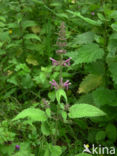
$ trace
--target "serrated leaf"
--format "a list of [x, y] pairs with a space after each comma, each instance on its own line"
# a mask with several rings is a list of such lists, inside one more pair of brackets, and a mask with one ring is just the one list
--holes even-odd
[[117, 33], [112, 33], [114, 34], [110, 35], [108, 44], [108, 48], [107, 46], [109, 52], [108, 55], [108, 57], [112, 57], [116, 55], [117, 47], [117, 43], [116, 45], [117, 41]]
[[89, 18], [85, 17], [80, 14], [80, 12], [74, 12], [70, 10], [68, 10], [66, 11], [74, 15], [75, 16], [80, 18], [86, 22], [92, 25], [99, 26], [101, 26], [102, 22], [100, 20], [96, 21]]
[[104, 75], [105, 71], [105, 65], [102, 59], [101, 61], [97, 61], [90, 64], [86, 64], [85, 67], [86, 74], [87, 73], [89, 73], [97, 75]]
[[58, 89], [56, 92], [56, 98], [59, 104], [61, 100], [61, 97], [65, 97], [64, 98], [67, 104], [67, 97], [65, 91], [62, 89]]
[[47, 120], [47, 116], [46, 116], [45, 112], [39, 109], [33, 108], [27, 108], [29, 109], [25, 109], [16, 116], [13, 120], [14, 121], [20, 119], [22, 119], [27, 118], [33, 122], [38, 121], [46, 121]]
[[97, 89], [92, 93], [94, 101], [94, 102], [98, 107], [106, 105], [115, 106], [117, 106], [116, 92], [113, 90], [111, 89], [110, 91], [108, 88], [104, 88], [102, 87]]
[[93, 97], [92, 98], [92, 93], [87, 93], [89, 94], [84, 94], [80, 96], [78, 101], [76, 102], [81, 103], [94, 104]]
[[107, 58], [107, 61], [109, 69], [111, 73], [111, 76], [115, 84], [117, 84], [117, 57], [116, 56], [114, 57]]
[[24, 39], [29, 39], [27, 40], [34, 39], [40, 41], [41, 41], [40, 37], [35, 34], [28, 34], [24, 36]]
[[89, 75], [88, 74], [80, 84], [78, 91], [78, 93], [87, 93], [98, 87], [102, 82], [102, 75], [98, 75], [90, 74]]
[[94, 62], [98, 59], [101, 59], [102, 58], [104, 54], [104, 50], [101, 48], [96, 44], [92, 43], [93, 44], [89, 44], [81, 46], [77, 51], [68, 53], [67, 55], [66, 53], [67, 56], [72, 57], [73, 62], [74, 60], [74, 65], [84, 63], [89, 63]]
[[103, 111], [96, 107], [92, 105], [86, 104], [74, 104], [74, 105], [70, 107], [69, 112], [69, 117], [72, 118], [81, 118], [86, 117], [84, 118], [93, 117], [102, 116], [106, 115]]
[[84, 32], [86, 33], [79, 34], [75, 37], [72, 43], [73, 45], [82, 44], [88, 44], [92, 43], [92, 42], [94, 39], [94, 33], [92, 32]]

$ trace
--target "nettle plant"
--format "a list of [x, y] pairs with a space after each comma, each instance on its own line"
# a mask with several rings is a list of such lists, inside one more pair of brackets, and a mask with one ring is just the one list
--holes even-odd
[[[56, 52], [59, 58], [58, 60], [54, 60], [56, 59], [50, 57], [50, 61], [51, 60], [54, 67], [59, 69], [59, 75], [58, 80], [51, 80], [49, 83], [51, 84], [51, 88], [55, 88], [55, 94], [49, 94], [53, 100], [49, 101], [45, 99], [42, 99], [42, 102], [36, 104], [29, 108], [25, 109], [16, 116], [16, 117], [12, 120], [17, 122], [17, 120], [22, 119], [26, 119], [22, 122], [33, 127], [35, 132], [38, 133], [34, 127], [34, 123], [36, 122], [40, 122], [39, 126], [40, 126], [41, 131], [41, 135], [39, 131], [39, 135], [40, 139], [39, 145], [40, 151], [39, 149], [39, 154], [49, 155], [50, 154], [53, 156], [58, 156], [65, 152], [67, 152], [67, 146], [71, 147], [70, 146], [70, 142], [67, 136], [67, 132], [64, 132], [64, 127], [68, 127], [66, 128], [72, 130], [72, 135], [74, 135], [74, 129], [71, 127], [74, 120], [72, 119], [83, 118], [88, 118], [100, 116], [104, 116], [107, 114], [103, 112], [103, 111], [96, 107], [90, 104], [84, 103], [82, 103], [70, 104], [66, 93], [65, 90], [68, 90], [71, 85], [72, 85], [69, 80], [64, 80], [63, 73], [63, 69], [69, 67], [70, 65], [70, 60], [72, 59], [71, 57], [65, 60], [64, 61], [65, 54], [66, 56], [66, 51], [65, 47], [67, 46], [65, 32], [65, 25], [63, 21], [60, 26], [60, 30], [58, 34], [58, 38], [56, 43], [59, 48]], [[64, 144], [63, 135], [66, 139], [67, 145], [65, 142]]]

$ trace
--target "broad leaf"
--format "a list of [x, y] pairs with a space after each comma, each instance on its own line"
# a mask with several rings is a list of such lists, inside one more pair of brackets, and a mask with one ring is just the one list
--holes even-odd
[[69, 113], [69, 117], [72, 118], [80, 118], [87, 117], [85, 118], [89, 117], [93, 117], [102, 116], [106, 115], [103, 111], [92, 105], [86, 104], [74, 104], [74, 105], [70, 107]]
[[98, 75], [91, 74], [87, 75], [81, 83], [78, 90], [79, 93], [87, 93], [96, 88], [102, 83], [102, 75]]
[[33, 58], [33, 56], [32, 55], [28, 55], [26, 59], [26, 62], [29, 64], [33, 64], [31, 65], [37, 66], [38, 64], [37, 60]]
[[62, 89], [58, 89], [56, 92], [56, 98], [59, 104], [61, 101], [61, 97], [65, 97], [64, 98], [67, 103], [67, 97], [65, 91]]
[[32, 122], [39, 121], [46, 121], [47, 120], [47, 116], [46, 116], [45, 112], [39, 109], [33, 108], [27, 108], [29, 109], [25, 109], [16, 116], [13, 120], [14, 121], [15, 120], [22, 119], [26, 118], [31, 119]]
[[77, 51], [68, 53], [69, 54], [65, 54], [68, 56], [73, 58], [72, 59], [74, 62], [74, 64], [88, 63], [95, 62], [97, 59], [101, 59], [102, 58], [104, 54], [104, 50], [101, 48], [96, 44], [92, 43], [93, 44], [89, 44], [81, 46]]
[[115, 84], [117, 84], [117, 57], [116, 56], [114, 57], [107, 58], [107, 62], [109, 67], [110, 73], [111, 71], [111, 76]]
[[117, 102], [116, 93], [115, 91], [111, 89], [111, 90], [107, 88], [99, 87], [101, 88], [98, 88], [92, 93], [94, 102], [96, 106], [100, 107], [106, 105], [104, 106], [110, 105], [111, 106], [115, 106], [116, 107], [117, 106]]

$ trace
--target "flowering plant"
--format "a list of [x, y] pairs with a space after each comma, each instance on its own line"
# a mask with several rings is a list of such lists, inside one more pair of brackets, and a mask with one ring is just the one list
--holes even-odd
[[54, 80], [50, 81], [51, 86], [52, 88], [54, 87], [55, 89], [64, 88], [62, 89], [66, 88], [68, 91], [68, 89], [71, 84], [69, 81], [70, 80], [65, 80], [67, 81], [63, 82], [62, 73], [62, 68], [63, 70], [62, 66], [66, 67], [69, 66], [70, 66], [70, 60], [72, 59], [71, 57], [66, 60], [63, 59], [63, 57], [66, 52], [65, 47], [66, 47], [66, 43], [65, 30], [65, 25], [63, 21], [60, 26], [60, 30], [58, 34], [58, 38], [56, 43], [59, 48], [60, 49], [56, 50], [56, 53], [60, 56], [60, 60], [56, 60], [50, 57], [50, 61], [51, 60], [53, 65], [56, 66], [60, 66], [60, 74], [59, 83], [58, 83]]

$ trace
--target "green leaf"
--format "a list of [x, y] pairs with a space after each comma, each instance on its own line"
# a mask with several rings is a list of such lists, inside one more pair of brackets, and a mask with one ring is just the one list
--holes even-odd
[[61, 147], [56, 145], [54, 146], [50, 144], [49, 147], [50, 153], [51, 151], [51, 156], [60, 156], [62, 154], [62, 150]]
[[26, 59], [26, 62], [29, 64], [33, 64], [31, 65], [37, 66], [38, 64], [37, 60], [33, 58], [33, 56], [32, 55], [28, 55]]
[[18, 71], [23, 70], [25, 73], [29, 73], [30, 72], [30, 68], [24, 63], [23, 64], [21, 63], [19, 64], [17, 64], [15, 68], [15, 71], [20, 72]]
[[70, 110], [69, 115], [69, 117], [72, 118], [80, 118], [87, 117], [85, 118], [89, 117], [93, 117], [102, 116], [106, 115], [103, 111], [96, 107], [88, 104], [73, 104], [75, 105], [71, 106], [69, 112]]
[[61, 110], [61, 114], [64, 121], [68, 120], [67, 119], [67, 113], [65, 111]]
[[6, 18], [2, 16], [0, 16], [0, 21], [6, 22]]
[[115, 84], [117, 84], [117, 56], [113, 57], [107, 58], [107, 62], [109, 67], [110, 73], [111, 71], [111, 76]]
[[110, 16], [113, 20], [114, 18], [116, 22], [117, 20], [117, 10], [111, 10]]
[[103, 76], [105, 72], [105, 65], [103, 61], [103, 60], [99, 61], [98, 61], [88, 64], [85, 65], [85, 71], [86, 73], [90, 73], [96, 75], [102, 75]]
[[108, 44], [108, 48], [107, 46], [109, 52], [108, 57], [111, 57], [116, 56], [117, 46], [116, 42], [117, 44], [117, 33], [115, 32], [111, 35], [110, 35]]
[[49, 126], [47, 122], [43, 122], [41, 125], [41, 132], [45, 135], [47, 136], [50, 135], [50, 131]]
[[22, 143], [18, 143], [16, 144], [20, 145], [20, 150], [14, 153], [13, 156], [33, 156], [35, 155], [30, 153], [32, 153], [31, 150], [30, 144], [28, 142], [24, 142]]
[[113, 141], [115, 142], [117, 138], [117, 130], [115, 126], [116, 125], [114, 125], [110, 123], [109, 123], [106, 128], [106, 133], [108, 138]]
[[56, 98], [59, 104], [61, 103], [60, 100], [61, 102], [61, 97], [65, 97], [64, 98], [67, 104], [67, 97], [65, 91], [62, 89], [58, 89], [56, 92]]
[[11, 77], [7, 79], [7, 83], [8, 82], [17, 86], [18, 85], [16, 76], [11, 76]]
[[50, 118], [51, 118], [51, 109], [49, 108], [47, 108], [46, 111], [47, 116]]
[[24, 36], [24, 39], [29, 39], [27, 40], [34, 39], [40, 41], [41, 41], [40, 37], [35, 34], [28, 34]]
[[117, 106], [117, 102], [116, 93], [114, 90], [111, 89], [110, 91], [108, 88], [104, 88], [102, 87], [97, 89], [92, 93], [94, 101], [94, 102], [96, 105], [96, 106], [100, 107], [105, 105], [106, 107], [108, 105], [113, 106]]
[[32, 88], [34, 84], [33, 82], [30, 74], [26, 73], [24, 77], [23, 75], [21, 79], [21, 83], [23, 87], [23, 88], [28, 89]]
[[51, 91], [53, 92], [49, 92], [48, 95], [49, 99], [52, 101], [54, 101], [56, 97], [55, 92], [56, 91]]
[[67, 14], [63, 13], [57, 13], [56, 15], [61, 18], [65, 18], [68, 19], [69, 18]]
[[111, 26], [114, 31], [117, 31], [117, 21], [115, 24], [114, 22]]
[[82, 44], [88, 44], [92, 43], [92, 42], [94, 39], [94, 33], [92, 32], [84, 32], [86, 33], [79, 34], [75, 37], [72, 43], [73, 45]]
[[81, 46], [78, 50], [78, 51], [68, 53], [67, 55], [66, 53], [67, 56], [72, 57], [73, 62], [74, 60], [74, 65], [84, 63], [89, 63], [94, 62], [98, 59], [101, 59], [102, 58], [104, 54], [104, 50], [101, 48], [96, 44], [92, 43], [93, 44], [89, 44]]
[[100, 13], [96, 14], [98, 15], [98, 17], [101, 21], [105, 21], [106, 20], [104, 16], [102, 16], [104, 15]]
[[6, 51], [2, 49], [0, 49], [0, 55], [2, 55], [6, 54]]
[[101, 131], [103, 130], [99, 131], [96, 133], [96, 140], [98, 144], [99, 141], [103, 141], [104, 140], [106, 136], [105, 131]]
[[91, 93], [81, 95], [78, 100], [78, 101], [76, 102], [81, 103], [94, 104], [93, 97], [92, 98], [92, 93], [90, 92]]
[[0, 27], [3, 27], [1, 28], [5, 27], [5, 24], [3, 22], [0, 22]]
[[85, 21], [86, 22], [92, 25], [97, 26], [101, 26], [102, 22], [100, 20], [96, 21], [89, 18], [87, 18], [81, 15], [80, 12], [75, 12], [68, 10], [66, 11], [72, 14], [76, 17], [78, 17]]
[[87, 93], [96, 88], [102, 83], [102, 75], [98, 75], [90, 74], [89, 75], [88, 74], [80, 84], [78, 91], [80, 93]]
[[35, 26], [38, 24], [34, 21], [30, 20], [25, 20], [22, 24], [23, 29], [27, 29], [25, 28]]
[[13, 120], [14, 121], [20, 119], [22, 119], [27, 118], [32, 120], [32, 122], [39, 121], [46, 121], [47, 120], [47, 116], [46, 116], [45, 112], [39, 109], [33, 108], [27, 108], [29, 109], [25, 109], [16, 116]]

